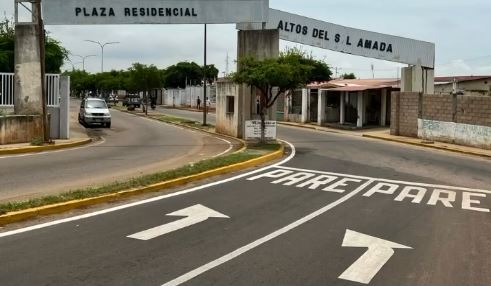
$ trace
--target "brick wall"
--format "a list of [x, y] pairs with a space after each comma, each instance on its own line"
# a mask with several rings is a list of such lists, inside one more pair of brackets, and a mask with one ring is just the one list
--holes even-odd
[[[420, 105], [420, 114], [419, 118], [423, 118], [428, 120], [432, 120], [452, 122], [453, 120], [453, 96], [446, 94], [434, 94], [432, 95], [424, 95], [422, 105]], [[423, 115], [423, 117], [420, 116]]]
[[456, 123], [460, 123], [485, 126], [491, 127], [491, 96], [457, 96], [455, 120]]
[[446, 94], [421, 95], [417, 93], [408, 93], [392, 92], [392, 99], [391, 122], [391, 134], [412, 137], [418, 137], [426, 139], [473, 146], [479, 147], [487, 149], [491, 149], [491, 96], [473, 96], [465, 95], [461, 96]]
[[418, 126], [419, 104], [420, 93], [404, 92], [392, 92], [391, 97], [391, 135], [397, 135], [415, 137], [418, 135]]

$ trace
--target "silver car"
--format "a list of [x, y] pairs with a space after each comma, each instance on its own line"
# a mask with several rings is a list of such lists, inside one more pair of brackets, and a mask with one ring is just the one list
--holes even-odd
[[99, 124], [107, 128], [111, 128], [111, 115], [109, 111], [108, 107], [106, 103], [103, 99], [93, 98], [87, 98], [82, 100], [78, 117], [79, 122], [89, 126], [95, 124]]

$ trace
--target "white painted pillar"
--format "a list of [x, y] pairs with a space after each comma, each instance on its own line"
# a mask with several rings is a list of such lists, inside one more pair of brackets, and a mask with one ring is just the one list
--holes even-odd
[[326, 120], [326, 115], [325, 111], [326, 103], [326, 94], [320, 90], [318, 92], [318, 122], [317, 122], [319, 126], [322, 126], [322, 122], [323, 124]]
[[309, 94], [309, 90], [307, 89], [302, 89], [302, 110], [301, 119], [301, 123], [307, 123], [308, 119], [308, 109], [309, 99], [308, 101]]
[[359, 91], [358, 93], [357, 102], [357, 112], [358, 116], [357, 121], [357, 127], [363, 127], [364, 110], [363, 105], [364, 107], [363, 100], [363, 91]]
[[381, 99], [380, 122], [380, 126], [386, 126], [386, 122], [387, 106], [387, 89], [382, 89], [381, 94]]
[[347, 95], [347, 92], [341, 92], [340, 95], [340, 124], [344, 124], [345, 122], [345, 99]]

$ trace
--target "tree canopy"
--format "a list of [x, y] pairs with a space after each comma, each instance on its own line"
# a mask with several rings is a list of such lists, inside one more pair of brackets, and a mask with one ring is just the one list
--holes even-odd
[[[0, 22], [0, 72], [14, 72], [14, 60], [15, 38], [15, 30], [12, 21], [5, 19]], [[45, 48], [45, 64], [46, 73], [60, 73], [60, 69], [63, 64], [65, 59], [67, 59], [68, 51], [56, 40], [48, 36], [46, 39]]]
[[354, 73], [345, 73], [341, 75], [341, 78], [346, 79], [356, 79], [356, 77]]
[[287, 91], [303, 87], [310, 82], [317, 81], [324, 81], [329, 80], [332, 73], [327, 64], [312, 57], [297, 49], [292, 49], [282, 53], [278, 58], [271, 58], [263, 60], [257, 60], [256, 58], [250, 57], [239, 59], [239, 70], [231, 76], [236, 83], [243, 84], [256, 88], [259, 92], [259, 99], [262, 135], [261, 141], [264, 141], [265, 114], [267, 109], [271, 107], [279, 96]]

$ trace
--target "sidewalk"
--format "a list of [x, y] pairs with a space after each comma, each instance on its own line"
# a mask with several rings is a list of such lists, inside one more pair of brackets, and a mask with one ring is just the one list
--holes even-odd
[[487, 158], [491, 158], [491, 150], [482, 149], [454, 144], [440, 142], [424, 143], [422, 139], [409, 137], [390, 135], [390, 131], [387, 127], [383, 127], [370, 129], [344, 130], [310, 124], [304, 124], [289, 122], [278, 122], [279, 124], [284, 125], [297, 127], [310, 129], [325, 132], [337, 133], [340, 134], [363, 137], [388, 141], [435, 149], [483, 157]]
[[76, 118], [78, 114], [71, 112], [70, 117], [70, 139], [65, 140], [59, 139], [53, 140], [54, 144], [47, 145], [41, 146], [34, 146], [29, 143], [10, 144], [4, 145], [0, 145], [0, 155], [7, 155], [29, 153], [37, 153], [42, 152], [76, 147], [84, 145], [92, 142], [92, 139], [88, 136], [83, 127], [79, 125]]
[[387, 129], [386, 131], [381, 131], [367, 132], [362, 136], [369, 138], [377, 139], [407, 144], [424, 147], [466, 154], [484, 157], [491, 158], [491, 150], [482, 149], [478, 148], [459, 145], [447, 143], [439, 142], [426, 143], [422, 139], [409, 137], [399, 136], [390, 135], [390, 133]]

